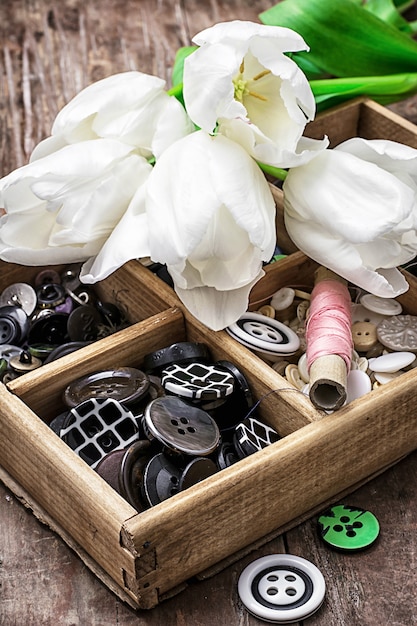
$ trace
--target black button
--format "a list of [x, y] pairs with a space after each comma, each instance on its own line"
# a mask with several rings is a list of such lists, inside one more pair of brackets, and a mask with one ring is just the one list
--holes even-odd
[[96, 340], [99, 334], [102, 321], [100, 314], [92, 305], [83, 305], [73, 310], [70, 314], [68, 320], [68, 334], [71, 341], [92, 341]]
[[248, 417], [237, 426], [234, 437], [234, 444], [237, 452], [241, 459], [258, 451], [279, 440], [280, 438], [278, 434], [275, 430], [253, 417]]
[[162, 453], [158, 453], [147, 464], [144, 470], [142, 486], [142, 494], [144, 499], [150, 506], [154, 506], [176, 494], [179, 492], [179, 484], [182, 472], [171, 460]]
[[164, 388], [171, 393], [192, 400], [217, 400], [231, 395], [234, 390], [234, 378], [228, 371], [215, 365], [211, 364], [193, 362], [186, 364], [174, 364], [164, 369], [161, 375], [161, 381]]
[[197, 342], [178, 342], [146, 355], [144, 359], [144, 369], [147, 371], [161, 372], [165, 368], [175, 363], [184, 363], [196, 361], [206, 362], [210, 360], [210, 355], [208, 347], [205, 344]]
[[53, 313], [48, 315], [39, 317], [35, 322], [33, 322], [28, 335], [28, 345], [39, 344], [60, 345], [68, 341], [67, 326], [68, 316], [65, 314]]
[[151, 445], [149, 441], [145, 440], [140, 440], [130, 445], [128, 449], [124, 451], [119, 471], [118, 482], [119, 480], [119, 493], [139, 512], [146, 508], [146, 504], [143, 499], [142, 494], [142, 489], [145, 466], [149, 461]]
[[20, 344], [25, 338], [29, 329], [29, 318], [23, 309], [18, 306], [11, 306], [7, 305], [0, 308], [0, 344]]

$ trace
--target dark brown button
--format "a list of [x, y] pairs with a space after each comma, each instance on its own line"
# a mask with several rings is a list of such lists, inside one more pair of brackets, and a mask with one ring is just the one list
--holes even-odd
[[93, 397], [112, 398], [126, 405], [132, 404], [138, 401], [147, 394], [150, 386], [150, 381], [148, 376], [143, 372], [135, 368], [125, 367], [120, 368], [100, 371], [89, 374], [79, 378], [68, 385], [64, 391], [63, 400], [67, 406], [74, 407], [88, 399]]

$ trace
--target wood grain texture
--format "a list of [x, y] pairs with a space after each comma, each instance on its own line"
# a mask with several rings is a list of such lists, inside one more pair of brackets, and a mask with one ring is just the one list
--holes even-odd
[[[349, 503], [371, 509], [379, 519], [382, 530], [380, 538], [372, 548], [360, 554], [350, 555], [331, 552], [318, 540], [315, 517], [206, 580], [191, 582], [186, 590], [149, 612], [135, 612], [109, 591], [53, 532], [39, 523], [5, 487], [0, 485], [0, 625], [19, 626], [23, 624], [71, 626], [254, 626], [260, 622], [245, 612], [237, 596], [237, 578], [246, 564], [264, 554], [290, 552], [312, 560], [323, 570], [327, 585], [326, 600], [321, 610], [307, 622], [313, 626], [408, 626], [417, 623], [416, 570], [417, 456], [415, 452], [348, 497]], [[34, 145], [48, 134], [57, 111], [80, 89], [95, 80], [123, 70], [135, 69], [165, 77], [168, 83], [176, 49], [190, 43], [193, 34], [215, 22], [230, 19], [256, 19], [257, 14], [274, 3], [264, 0], [210, 0], [203, 2], [191, 0], [1, 0], [0, 8], [0, 176], [25, 163]], [[417, 99], [390, 106], [413, 122], [417, 121]], [[25, 463], [25, 454], [19, 451], [15, 462]], [[324, 469], [333, 477], [331, 458]], [[347, 444], [345, 454], [345, 463], [349, 466], [349, 448]], [[379, 419], [370, 413], [369, 419]], [[227, 525], [221, 532], [228, 533]]]

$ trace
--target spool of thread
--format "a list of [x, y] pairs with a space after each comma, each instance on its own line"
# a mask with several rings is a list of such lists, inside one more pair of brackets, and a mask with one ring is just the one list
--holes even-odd
[[307, 359], [307, 365], [310, 377], [310, 388], [309, 395], [312, 402], [317, 408], [325, 410], [334, 410], [340, 408], [346, 400], [346, 393], [347, 375], [350, 369], [353, 346], [351, 327], [351, 299], [346, 283], [343, 279], [326, 268], [321, 267], [316, 271], [315, 285], [312, 292], [309, 312], [306, 325]]

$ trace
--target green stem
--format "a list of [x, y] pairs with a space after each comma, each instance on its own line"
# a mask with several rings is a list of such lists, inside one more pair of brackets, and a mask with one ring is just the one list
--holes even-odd
[[289, 171], [279, 168], [266, 164], [257, 161], [257, 163], [261, 170], [265, 173], [271, 175], [276, 178], [282, 181], [284, 181]]
[[180, 84], [176, 85], [167, 91], [168, 95], [173, 96], [178, 98], [178, 96], [182, 97], [183, 87], [183, 83], [178, 83]]

